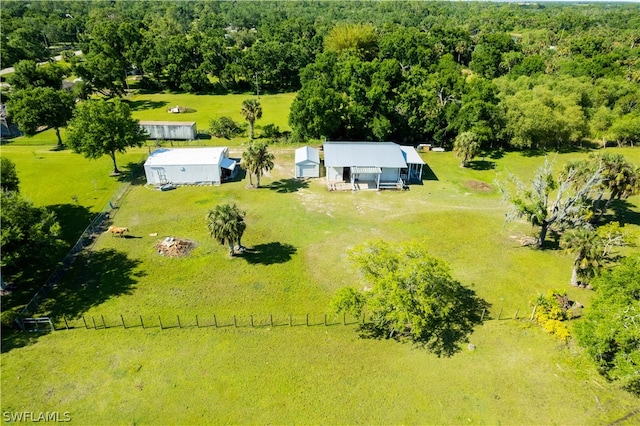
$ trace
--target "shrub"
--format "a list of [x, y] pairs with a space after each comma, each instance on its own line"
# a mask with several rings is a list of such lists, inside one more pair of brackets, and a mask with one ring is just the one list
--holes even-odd
[[245, 130], [244, 126], [235, 122], [232, 118], [223, 116], [218, 119], [211, 119], [210, 124], [209, 132], [212, 136], [221, 138], [230, 139], [234, 137], [239, 136], [243, 134]]
[[547, 332], [555, 336], [564, 342], [568, 341], [570, 334], [565, 321], [576, 316], [573, 311], [570, 311], [570, 305], [575, 305], [568, 300], [566, 292], [556, 291], [551, 290], [545, 295], [540, 295], [536, 301], [537, 308], [534, 317], [535, 321]]

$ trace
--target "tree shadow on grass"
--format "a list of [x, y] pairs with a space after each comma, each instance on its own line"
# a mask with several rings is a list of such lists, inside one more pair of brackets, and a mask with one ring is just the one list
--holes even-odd
[[[73, 263], [58, 286], [51, 291], [48, 298], [41, 303], [38, 312], [32, 315], [36, 317], [51, 317], [53, 322], [59, 324], [63, 317], [69, 319], [78, 318], [90, 308], [97, 306], [114, 297], [126, 294], [130, 294], [139, 277], [144, 276], [143, 272], [135, 271], [141, 262], [130, 258], [124, 253], [111, 249], [95, 251], [87, 250], [78, 253]], [[40, 333], [32, 333], [6, 330], [2, 336], [2, 353], [33, 343], [42, 335], [48, 332], [45, 325]]]
[[146, 180], [144, 170], [144, 162], [128, 162], [122, 169], [127, 169], [118, 175], [116, 177], [119, 182], [127, 182], [133, 185], [146, 185]]
[[71, 245], [75, 243], [85, 229], [94, 218], [96, 214], [89, 211], [85, 206], [70, 204], [57, 204], [46, 207], [55, 213], [58, 221], [61, 226], [61, 238], [66, 242]]
[[271, 243], [257, 245], [251, 248], [247, 248], [240, 256], [246, 260], [249, 264], [261, 264], [268, 265], [280, 263], [285, 263], [290, 260], [292, 255], [296, 253], [297, 249], [293, 246], [289, 244], [283, 244], [279, 242], [273, 242]]
[[610, 205], [610, 207], [613, 212], [613, 216], [605, 217], [607, 219], [620, 222], [621, 225], [626, 224], [631, 224], [640, 226], [640, 206], [636, 206], [630, 203], [626, 200], [613, 200]]
[[301, 189], [309, 187], [309, 183], [307, 180], [291, 178], [289, 179], [284, 179], [273, 182], [270, 184], [263, 187], [280, 193], [291, 193], [296, 192]]
[[496, 165], [497, 164], [493, 161], [483, 160], [475, 160], [467, 162], [467, 167], [473, 170], [483, 171], [495, 169]]
[[169, 103], [166, 101], [161, 101], [141, 100], [136, 101], [128, 101], [130, 107], [132, 111], [138, 111], [161, 108], [167, 105]]
[[80, 316], [89, 309], [102, 303], [111, 298], [125, 294], [130, 294], [139, 277], [144, 276], [143, 272], [135, 271], [141, 262], [130, 258], [124, 253], [109, 248], [97, 251], [87, 250], [80, 252], [67, 272], [64, 279], [53, 292], [50, 299], [42, 305], [42, 309], [48, 316], [59, 317], [75, 318]]

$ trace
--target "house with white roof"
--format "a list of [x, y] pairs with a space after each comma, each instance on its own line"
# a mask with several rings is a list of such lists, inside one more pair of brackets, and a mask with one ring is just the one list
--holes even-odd
[[229, 151], [227, 147], [208, 147], [206, 148], [187, 148], [171, 149], [163, 148], [153, 151], [149, 156], [144, 165], [144, 169], [148, 184], [159, 185], [170, 183], [178, 185], [191, 184], [209, 184], [218, 185], [227, 179], [234, 178], [237, 171], [237, 164], [236, 160], [229, 158]]
[[344, 189], [402, 189], [407, 183], [420, 181], [424, 162], [413, 147], [401, 146], [392, 142], [328, 142], [323, 143], [324, 160], [327, 182], [330, 189], [339, 189], [344, 188], [344, 184], [350, 184]]

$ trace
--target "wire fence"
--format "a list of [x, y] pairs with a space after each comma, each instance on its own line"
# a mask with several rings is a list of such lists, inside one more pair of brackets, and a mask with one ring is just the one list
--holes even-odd
[[[131, 329], [147, 329], [204, 328], [245, 328], [335, 326], [339, 325], [348, 326], [366, 323], [366, 314], [359, 317], [346, 314], [339, 315], [333, 314], [299, 314], [277, 315], [272, 314], [264, 315], [247, 314], [241, 315], [214, 315], [200, 316], [196, 314], [168, 316], [156, 315], [85, 315], [73, 318], [57, 317], [21, 318], [16, 321], [22, 331], [37, 332], [44, 332], [58, 330], [86, 329], [101, 330], [114, 328]], [[530, 309], [510, 311], [500, 309], [495, 317], [485, 310], [482, 313], [481, 321], [504, 320], [518, 320], [533, 321], [537, 305]]]
[[[112, 217], [120, 202], [131, 189], [131, 183], [127, 182], [120, 185], [116, 190], [100, 212], [93, 218], [76, 242], [64, 258], [56, 267], [40, 289], [36, 292], [32, 298], [18, 314], [18, 319], [27, 317], [27, 316], [36, 312], [41, 304], [51, 293], [59, 283], [63, 277], [65, 273], [73, 263], [78, 253], [93, 244], [99, 234], [105, 231], [105, 223]], [[131, 181], [138, 170], [133, 170], [129, 177]]]

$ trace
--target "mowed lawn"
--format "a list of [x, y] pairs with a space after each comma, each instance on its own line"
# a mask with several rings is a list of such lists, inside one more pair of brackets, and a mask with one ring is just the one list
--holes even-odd
[[[639, 401], [601, 378], [574, 344], [565, 345], [527, 322], [510, 320], [516, 314], [527, 317], [538, 294], [555, 288], [568, 290], [572, 297], [588, 305], [591, 292], [568, 287], [572, 259], [557, 250], [534, 250], [520, 245], [518, 238], [533, 231], [527, 223], [504, 223], [507, 208], [493, 182], [508, 170], [527, 180], [544, 159], [511, 152], [499, 158], [477, 158], [476, 169], [462, 169], [451, 153], [424, 152], [428, 179], [404, 192], [328, 192], [319, 180], [293, 181], [293, 147], [273, 147], [277, 165], [257, 190], [246, 189], [247, 179], [215, 187], [189, 186], [162, 193], [137, 182], [112, 215], [114, 225], [130, 227], [129, 239], [101, 235], [90, 254], [80, 257], [42, 313], [66, 317], [75, 325], [103, 318], [111, 327], [105, 330], [61, 330], [44, 335], [22, 334], [3, 338], [2, 369], [2, 411], [68, 411], [74, 424], [226, 424], [230, 423], [385, 424], [603, 424], [618, 420], [635, 411]], [[361, 340], [354, 325], [341, 325], [342, 318], [329, 316], [329, 327], [322, 320], [334, 291], [344, 285], [364, 285], [346, 258], [349, 247], [376, 238], [393, 241], [423, 240], [433, 254], [450, 263], [454, 276], [492, 304], [490, 315], [507, 319], [488, 321], [471, 335], [474, 351], [464, 345], [460, 354], [442, 360], [420, 349], [387, 340]], [[210, 238], [204, 222], [207, 211], [222, 202], [234, 202], [247, 212], [247, 229], [242, 243], [252, 250], [245, 257], [228, 258], [227, 249]], [[193, 240], [197, 245], [187, 258], [167, 258], [158, 254], [154, 245], [169, 236]], [[19, 173], [23, 164], [46, 162], [62, 153], [38, 149], [40, 160], [18, 152], [29, 148], [7, 145], [2, 154], [15, 159]], [[51, 168], [40, 167], [40, 178], [50, 181], [67, 173], [71, 160]], [[640, 197], [630, 199], [626, 226], [638, 230]], [[38, 179], [24, 178], [24, 193], [38, 199], [47, 197], [36, 190]], [[634, 149], [615, 150], [640, 165], [640, 153]], [[211, 324], [214, 316], [227, 327], [194, 327], [196, 314], [201, 323]], [[127, 153], [125, 164], [144, 155], [147, 147]], [[557, 169], [568, 160], [587, 153], [557, 155]], [[81, 183], [71, 180], [67, 188], [91, 188], [86, 179]], [[72, 161], [82, 169], [90, 162], [78, 156]], [[158, 328], [158, 315], [171, 329]], [[310, 313], [312, 327], [305, 326], [305, 314]], [[232, 147], [232, 156], [240, 156], [240, 147]], [[240, 327], [229, 326], [236, 314]], [[631, 425], [638, 419], [632, 415], [625, 421]], [[92, 197], [77, 195], [81, 204]], [[121, 314], [130, 328], [121, 328]], [[147, 328], [137, 326], [142, 315]], [[258, 327], [249, 327], [250, 314]], [[176, 328], [178, 315], [184, 328]], [[287, 325], [291, 313], [295, 326]], [[268, 324], [271, 313], [276, 326]], [[102, 171], [108, 175], [108, 161]]]

